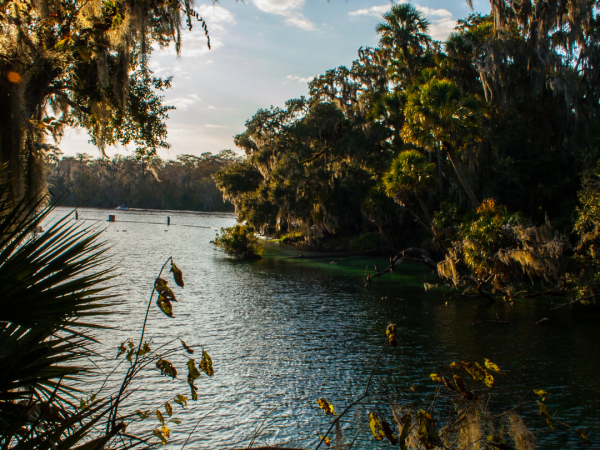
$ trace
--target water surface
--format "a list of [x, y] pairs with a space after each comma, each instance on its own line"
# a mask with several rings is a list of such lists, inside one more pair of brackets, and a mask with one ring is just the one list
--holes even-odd
[[[438, 282], [429, 269], [407, 264], [364, 287], [364, 268], [386, 267], [384, 259], [281, 259], [284, 255], [298, 254], [297, 249], [270, 244], [261, 261], [245, 262], [231, 260], [209, 243], [218, 228], [235, 224], [234, 216], [223, 214], [197, 214], [79, 209], [80, 222], [103, 227], [120, 274], [113, 289], [123, 297], [108, 322], [115, 330], [99, 332], [103, 353], [113, 359], [118, 345], [128, 338], [138, 339], [154, 278], [170, 255], [184, 272], [185, 289], [174, 288], [179, 301], [175, 305], [175, 318], [169, 319], [153, 304], [146, 334], [154, 348], [179, 336], [189, 344], [203, 345], [213, 358], [215, 375], [197, 380], [199, 399], [184, 410], [176, 406], [174, 416], [183, 423], [174, 426], [170, 448], [179, 448], [196, 425], [186, 449], [227, 449], [246, 446], [265, 417], [273, 408], [257, 443], [297, 445], [313, 449], [329, 422], [314, 400], [325, 396], [340, 411], [363, 392], [385, 336], [385, 328], [392, 322], [398, 325], [399, 349], [384, 354], [373, 376], [373, 392], [389, 390], [401, 405], [423, 405], [436, 386], [427, 379], [430, 372], [444, 373], [453, 360], [483, 361], [487, 356], [507, 373], [497, 377], [498, 398], [489, 404], [498, 413], [524, 399], [532, 402], [521, 409], [526, 422], [538, 432], [541, 448], [578, 448], [576, 434], [557, 425], [557, 431], [548, 431], [538, 413], [532, 388], [542, 388], [553, 394], [545, 401], [555, 416], [577, 428], [589, 428], [594, 440], [598, 439], [600, 412], [599, 368], [600, 354], [600, 323], [597, 309], [572, 308], [550, 311], [550, 300], [536, 299], [488, 306], [486, 299], [457, 297], [441, 289], [424, 290], [423, 284]], [[174, 382], [150, 370], [139, 379], [129, 405], [134, 409], [155, 408], [178, 393], [190, 396], [185, 377], [185, 356], [172, 358], [182, 376]], [[362, 428], [354, 448], [372, 449], [390, 445], [373, 441], [365, 427], [367, 412], [374, 409], [392, 419], [377, 395], [348, 415], [342, 428], [348, 441]], [[496, 315], [511, 322], [507, 326], [471, 323], [485, 319], [494, 319]], [[53, 220], [71, 210], [59, 208], [53, 215]], [[545, 316], [551, 320], [542, 326], [534, 323]], [[115, 223], [107, 223], [108, 214], [116, 214]], [[487, 389], [478, 387], [478, 394], [487, 395]], [[466, 375], [468, 386], [477, 387]], [[172, 226], [166, 225], [169, 214]]]

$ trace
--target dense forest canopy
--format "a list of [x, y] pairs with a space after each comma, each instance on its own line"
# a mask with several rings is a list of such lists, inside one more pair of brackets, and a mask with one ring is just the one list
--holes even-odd
[[155, 156], [150, 162], [133, 157], [94, 158], [85, 154], [57, 159], [47, 165], [48, 185], [51, 193], [62, 200], [60, 205], [78, 207], [90, 207], [113, 208], [120, 205], [139, 208], [208, 211], [229, 211], [233, 209], [231, 204], [225, 202], [212, 177], [213, 174], [239, 159], [235, 153], [229, 150], [224, 150], [215, 155], [207, 152], [199, 156], [189, 155], [180, 155], [174, 160], [164, 161]]
[[151, 160], [158, 148], [168, 148], [166, 123], [170, 107], [163, 105], [160, 91], [170, 86], [170, 79], [155, 78], [147, 63], [152, 49], [173, 45], [179, 54], [183, 21], [189, 29], [197, 20], [207, 33], [206, 25], [188, 0], [153, 0], [141, 2], [133, 0], [59, 0], [50, 2], [33, 0], [1, 0], [0, 6], [0, 162], [9, 166], [8, 176], [13, 180], [13, 195], [17, 198], [25, 194], [32, 198], [44, 192], [44, 159], [51, 146], [47, 141], [49, 135], [59, 140], [66, 126], [86, 129], [92, 142], [102, 150], [106, 145], [134, 143], [138, 157]]
[[[391, 251], [412, 245], [444, 259], [437, 271], [458, 283], [461, 265], [480, 291], [484, 282], [512, 297], [513, 283], [540, 277], [561, 289], [570, 284], [574, 277], [561, 259], [577, 246], [580, 257], [586, 254], [573, 227], [582, 220], [581, 212], [595, 208], [588, 203], [594, 195], [578, 193], [585, 178], [587, 192], [597, 187], [600, 83], [600, 18], [597, 1], [491, 0], [491, 15], [474, 14], [457, 22], [456, 28], [445, 43], [432, 40], [428, 22], [410, 3], [393, 5], [376, 29], [381, 41], [376, 48], [361, 48], [352, 66], [333, 68], [309, 83], [310, 96], [289, 100], [283, 108], [260, 109], [246, 124], [246, 131], [236, 137], [236, 144], [245, 151], [246, 158], [216, 174], [217, 185], [235, 206], [240, 220], [269, 235], [300, 234], [307, 243], [318, 246], [342, 236], [378, 231]], [[586, 233], [599, 229], [587, 217]]]

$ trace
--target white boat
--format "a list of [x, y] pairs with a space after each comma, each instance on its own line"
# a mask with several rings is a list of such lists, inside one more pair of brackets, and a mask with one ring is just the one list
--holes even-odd
[[129, 210], [129, 209], [126, 205], [122, 205], [120, 206], [119, 206], [115, 209], [120, 210]]

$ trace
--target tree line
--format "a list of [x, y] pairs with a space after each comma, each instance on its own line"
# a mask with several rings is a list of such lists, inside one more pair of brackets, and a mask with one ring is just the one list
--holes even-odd
[[380, 41], [376, 48], [360, 48], [352, 66], [333, 69], [309, 82], [310, 96], [289, 100], [283, 108], [260, 109], [246, 124], [246, 131], [234, 138], [237, 146], [243, 149], [247, 157], [215, 174], [220, 189], [235, 206], [238, 217], [266, 235], [292, 236], [317, 248], [342, 238], [376, 232], [393, 256], [391, 266], [409, 258], [420, 260], [457, 284], [467, 284], [492, 299], [484, 289], [511, 297], [522, 291], [524, 280], [551, 282], [553, 293], [572, 287], [580, 298], [596, 295], [595, 281], [578, 279], [582, 261], [596, 265], [595, 243], [598, 235], [597, 206], [598, 170], [600, 91], [600, 20], [595, 1], [566, 2], [548, 1], [511, 2], [492, 0], [490, 15], [472, 14], [457, 22], [455, 30], [444, 43], [431, 39], [428, 20], [411, 4], [393, 5], [376, 28]]
[[47, 181], [51, 194], [60, 199], [63, 206], [114, 208], [121, 205], [140, 208], [209, 211], [232, 211], [232, 205], [224, 200], [212, 177], [214, 173], [239, 159], [232, 150], [223, 150], [217, 154], [205, 153], [199, 156], [189, 155], [179, 155], [173, 160], [164, 161], [155, 156], [150, 162], [132, 156], [94, 159], [87, 154], [79, 154], [75, 157], [67, 157], [57, 158], [47, 164]]

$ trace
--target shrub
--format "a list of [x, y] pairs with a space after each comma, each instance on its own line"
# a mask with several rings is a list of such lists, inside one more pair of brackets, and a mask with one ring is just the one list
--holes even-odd
[[237, 225], [227, 228], [221, 228], [221, 236], [218, 235], [212, 243], [216, 246], [221, 248], [226, 254], [235, 258], [247, 260], [252, 259], [257, 259], [261, 258], [262, 248], [259, 239], [256, 235], [253, 228], [248, 225]]

